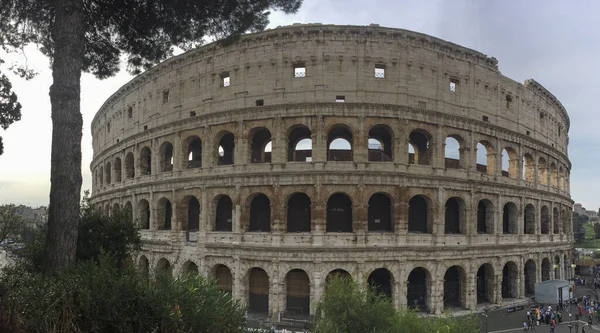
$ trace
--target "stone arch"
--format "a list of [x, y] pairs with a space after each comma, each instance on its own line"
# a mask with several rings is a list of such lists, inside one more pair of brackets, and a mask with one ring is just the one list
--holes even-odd
[[490, 175], [494, 175], [495, 171], [495, 154], [493, 146], [489, 141], [483, 140], [478, 142], [476, 150], [476, 168], [479, 172]]
[[287, 273], [285, 278], [286, 284], [286, 312], [287, 312], [302, 316], [308, 316], [310, 313], [310, 280], [307, 273], [303, 270], [299, 269], [293, 269]]
[[465, 234], [466, 232], [465, 213], [466, 207], [464, 200], [461, 198], [456, 196], [448, 199], [445, 204], [445, 219], [444, 223], [445, 227], [445, 234]]
[[464, 140], [460, 135], [452, 134], [447, 136], [444, 143], [445, 169], [457, 169], [461, 168], [464, 160]]
[[558, 188], [561, 190], [563, 190], [565, 186], [565, 184], [564, 179], [565, 181], [564, 171], [562, 166], [559, 166], [558, 171]]
[[408, 219], [408, 232], [425, 233], [431, 233], [432, 231], [430, 208], [431, 206], [431, 200], [424, 195], [416, 195], [411, 198], [409, 202]]
[[431, 275], [428, 270], [422, 267], [416, 267], [409, 273], [407, 280], [407, 306], [418, 311], [423, 311], [427, 312], [429, 310], [431, 303], [431, 281], [432, 283]]
[[203, 147], [201, 138], [195, 135], [193, 136], [187, 137], [184, 141], [182, 145], [184, 156], [188, 156], [185, 163], [185, 168], [198, 168], [202, 167], [202, 151]]
[[104, 210], [104, 215], [106, 216], [110, 216], [110, 205], [107, 201], [107, 203], [105, 203]]
[[477, 233], [482, 234], [493, 234], [495, 229], [494, 226], [494, 221], [495, 211], [493, 203], [487, 199], [483, 199], [478, 202], [477, 211]]
[[526, 261], [524, 268], [524, 280], [525, 296], [529, 296], [534, 295], [537, 276], [536, 269], [536, 265], [535, 260], [531, 259]]
[[171, 230], [172, 226], [172, 219], [173, 213], [171, 201], [164, 197], [158, 200], [157, 213], [156, 219], [157, 223], [157, 228], [160, 230]]
[[170, 262], [165, 258], [162, 258], [158, 260], [156, 267], [156, 273], [159, 274], [164, 274], [172, 278], [173, 268]]
[[379, 192], [372, 195], [369, 200], [368, 205], [368, 231], [393, 231], [392, 213], [392, 204], [390, 199], [388, 195], [381, 192]]
[[112, 170], [111, 163], [107, 161], [105, 171], [105, 175], [106, 185], [107, 185], [111, 184], [112, 178]]
[[307, 126], [302, 125], [299, 125], [292, 127], [288, 134], [288, 161], [293, 162], [312, 162], [312, 134], [310, 130]]
[[541, 216], [540, 214], [541, 220], [541, 234], [549, 234], [551, 233], [550, 222], [549, 208], [545, 205], [544, 204], [541, 208]]
[[560, 279], [561, 264], [560, 261], [560, 255], [556, 255], [554, 258], [554, 267], [553, 265], [554, 271], [554, 279]]
[[557, 207], [554, 207], [553, 209], [552, 222], [553, 220], [552, 226], [553, 224], [553, 229], [552, 233], [555, 234], [559, 234], [560, 232], [560, 226], [559, 215], [559, 211]]
[[141, 273], [146, 277], [150, 276], [149, 275], [149, 261], [146, 256], [142, 255], [139, 259], [138, 264], [138, 268]]
[[144, 175], [150, 175], [152, 171], [152, 153], [149, 147], [145, 146], [140, 150], [139, 169], [139, 174], [143, 176]]
[[231, 294], [233, 289], [233, 280], [231, 270], [226, 266], [222, 264], [217, 264], [213, 269], [213, 275], [216, 281], [217, 288], [222, 291]]
[[374, 126], [369, 130], [368, 147], [368, 160], [371, 161], [390, 162], [393, 161], [393, 132], [391, 128], [387, 125], [380, 124]]
[[330, 271], [327, 275], [325, 281], [325, 290], [326, 289], [332, 278], [346, 278], [351, 280], [352, 278], [351, 274], [347, 271], [343, 269], [337, 269]]
[[144, 199], [141, 199], [138, 204], [138, 208], [139, 224], [141, 229], [150, 229], [150, 206], [148, 201]]
[[161, 172], [168, 172], [173, 171], [173, 146], [171, 142], [166, 141], [161, 144], [159, 151], [160, 159], [160, 166]]
[[535, 163], [534, 159], [531, 154], [527, 153], [526, 152], [523, 156], [522, 162], [523, 166], [523, 172], [522, 179], [523, 179], [530, 182], [534, 182], [535, 180]]
[[515, 203], [511, 202], [506, 202], [503, 208], [503, 234], [518, 234], [518, 209]]
[[255, 314], [266, 315], [269, 313], [269, 276], [264, 269], [256, 267], [250, 268], [248, 279], [248, 312]]
[[327, 161], [353, 161], [353, 135], [352, 131], [348, 126], [341, 124], [337, 124], [332, 126], [328, 133], [327, 148]]
[[502, 284], [501, 288], [502, 292], [502, 299], [513, 298], [518, 298], [518, 280], [519, 272], [518, 267], [515, 262], [509, 261], [503, 266]]
[[131, 179], [135, 177], [135, 173], [134, 160], [135, 160], [134, 156], [132, 152], [128, 152], [126, 155], [125, 160], [125, 171], [126, 179]]
[[133, 224], [133, 210], [132, 203], [129, 201], [127, 201], [124, 207], [125, 211], [127, 215], [127, 222]]
[[311, 200], [305, 193], [297, 192], [290, 196], [287, 202], [287, 232], [311, 232]]
[[271, 132], [267, 128], [263, 127], [259, 127], [251, 130], [249, 136], [250, 140], [250, 163], [270, 163], [272, 158], [272, 139]]
[[120, 205], [118, 203], [114, 203], [112, 209], [112, 216], [118, 216], [119, 212], [120, 214], [121, 209]]
[[180, 214], [179, 220], [184, 222], [183, 228], [186, 232], [186, 240], [190, 241], [191, 237], [190, 233], [196, 233], [199, 229], [201, 213], [201, 206], [199, 200], [193, 195], [186, 195], [182, 200], [178, 209], [181, 213]]
[[390, 300], [393, 299], [393, 286], [394, 282], [393, 280], [393, 276], [391, 272], [385, 268], [379, 268], [370, 273], [368, 280], [368, 284], [372, 286], [378, 294], [381, 294], [389, 298]]
[[443, 298], [444, 308], [450, 308], [454, 307], [465, 308], [466, 306], [466, 274], [463, 268], [459, 265], [455, 265], [448, 268], [445, 273], [444, 278], [444, 296]]
[[546, 159], [543, 157], [539, 157], [538, 162], [538, 179], [539, 183], [544, 185], [548, 185], [547, 170], [547, 166]]
[[114, 176], [115, 182], [121, 182], [122, 180], [122, 167], [121, 158], [117, 157], [114, 162]]
[[232, 231], [233, 204], [231, 198], [226, 195], [220, 195], [215, 198], [214, 202], [216, 203], [215, 226], [215, 231]]
[[271, 220], [271, 203], [269, 199], [266, 195], [261, 193], [257, 193], [249, 198], [250, 204], [250, 218], [248, 228], [248, 232], [270, 232]]
[[505, 147], [502, 152], [502, 176], [508, 177], [516, 179], [518, 171], [518, 162], [519, 162], [517, 153], [515, 151], [512, 147]]
[[430, 165], [431, 163], [432, 151], [431, 146], [432, 136], [429, 132], [424, 129], [419, 128], [412, 131], [409, 135], [409, 164], [426, 165]]
[[476, 277], [476, 283], [477, 303], [494, 303], [494, 270], [492, 265], [488, 263], [483, 263], [478, 269]]
[[348, 195], [341, 193], [335, 193], [329, 197], [327, 203], [326, 232], [352, 232], [353, 228], [352, 223], [352, 201]]
[[557, 188], [558, 188], [558, 170], [556, 164], [553, 162], [550, 163], [550, 168], [551, 186]]
[[533, 205], [531, 204], [527, 204], [524, 210], [524, 233], [527, 234], [535, 234], [535, 209]]
[[542, 268], [542, 282], [545, 281], [550, 280], [551, 264], [549, 259], [547, 258], [543, 258], [542, 261], [541, 270]]
[[183, 276], [189, 275], [192, 276], [196, 276], [199, 274], [199, 270], [197, 264], [190, 260], [188, 260], [182, 265], [181, 272]]
[[217, 140], [214, 141], [217, 142], [216, 149], [217, 161], [217, 165], [234, 165], [235, 138], [234, 134], [228, 131], [223, 131], [217, 136]]
[[98, 182], [100, 186], [103, 186], [104, 184], [104, 167], [102, 166], [101, 165], [98, 174]]

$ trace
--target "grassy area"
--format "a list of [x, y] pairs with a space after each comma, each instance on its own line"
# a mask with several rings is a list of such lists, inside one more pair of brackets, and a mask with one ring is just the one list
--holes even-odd
[[593, 228], [593, 224], [589, 222], [583, 224], [584, 228], [586, 229], [586, 233], [584, 242], [581, 244], [576, 244], [575, 248], [576, 247], [587, 248], [600, 249], [600, 239], [595, 239], [595, 236]]

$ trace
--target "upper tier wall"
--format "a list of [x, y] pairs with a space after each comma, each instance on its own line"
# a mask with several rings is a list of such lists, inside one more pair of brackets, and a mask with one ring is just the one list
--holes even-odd
[[[256, 100], [263, 100], [265, 105], [312, 102], [332, 102], [341, 94], [349, 102], [405, 105], [433, 110], [486, 122], [526, 135], [567, 155], [569, 119], [565, 109], [551, 93], [534, 80], [527, 80], [523, 85], [500, 74], [495, 58], [490, 58], [480, 53], [427, 35], [399, 29], [382, 28], [377, 26], [339, 26], [312, 24], [281, 27], [260, 33], [245, 35], [230, 47], [213, 43], [173, 58], [138, 76], [121, 88], [106, 101], [94, 118], [92, 125], [94, 157], [119, 141], [160, 125], [186, 118], [194, 111], [197, 116], [222, 111], [256, 106]], [[306, 67], [306, 76], [301, 78], [294, 77], [294, 67], [298, 64]], [[386, 69], [384, 78], [375, 78], [375, 67]], [[230, 78], [230, 85], [224, 88], [222, 79], [227, 74]], [[450, 84], [455, 83], [455, 91], [451, 91]]]

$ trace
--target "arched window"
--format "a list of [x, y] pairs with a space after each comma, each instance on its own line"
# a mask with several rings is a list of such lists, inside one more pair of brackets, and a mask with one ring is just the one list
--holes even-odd
[[152, 170], [151, 168], [152, 162], [152, 154], [150, 148], [144, 146], [140, 152], [140, 175], [150, 175]]
[[494, 270], [491, 264], [485, 263], [479, 267], [476, 278], [477, 303], [480, 304], [480, 303], [493, 302], [494, 298]]
[[106, 183], [107, 185], [111, 184], [112, 178], [112, 171], [111, 164], [109, 161], [106, 165], [106, 170], [105, 168], [106, 176]]
[[558, 170], [558, 188], [561, 190], [563, 190], [565, 186], [564, 179], [565, 181], [564, 175], [564, 171], [562, 166], [560, 166]]
[[294, 193], [289, 199], [287, 205], [287, 232], [311, 232], [311, 200], [306, 194], [302, 193]]
[[99, 186], [102, 186], [104, 183], [104, 168], [101, 166], [98, 173], [98, 180]]
[[541, 233], [544, 234], [550, 234], [550, 219], [549, 210], [547, 206], [542, 206], [541, 211]]
[[266, 195], [262, 194], [257, 194], [252, 200], [250, 206], [250, 219], [248, 231], [269, 232], [270, 230], [270, 218], [271, 212], [270, 201]]
[[186, 139], [184, 143], [185, 155], [183, 156], [187, 156], [187, 168], [198, 168], [202, 167], [202, 143], [201, 139], [197, 136], [193, 136]]
[[286, 312], [291, 313], [302, 317], [310, 315], [310, 281], [308, 276], [305, 271], [298, 269], [294, 269], [287, 273], [286, 278]]
[[232, 202], [229, 196], [222, 196], [217, 199], [216, 214], [215, 231], [232, 231]]
[[230, 165], [234, 164], [234, 158], [235, 138], [233, 134], [229, 132], [222, 135], [219, 141], [217, 149], [218, 160], [217, 165]]
[[409, 136], [409, 164], [428, 165], [431, 163], [431, 136], [426, 130], [422, 129], [416, 129], [411, 132]]
[[545, 281], [550, 280], [551, 264], [549, 259], [548, 258], [544, 258], [542, 261], [542, 282]]
[[172, 205], [170, 201], [166, 198], [161, 198], [158, 203], [157, 216], [158, 225], [158, 229], [167, 230], [171, 230], [172, 213], [173, 215], [172, 209]]
[[380, 268], [375, 270], [369, 275], [368, 280], [368, 284], [375, 288], [377, 294], [383, 295], [389, 298], [390, 300], [393, 299], [393, 278], [391, 272], [384, 268]]
[[425, 233], [430, 233], [431, 231], [430, 221], [428, 211], [428, 200], [424, 196], [420, 195], [416, 195], [410, 199], [409, 203], [408, 224], [408, 232]]
[[533, 205], [532, 204], [528, 204], [525, 208], [524, 213], [524, 233], [527, 234], [535, 234], [535, 209]]
[[547, 168], [546, 160], [542, 157], [541, 156], [538, 160], [538, 179], [539, 183], [544, 185], [548, 185]]
[[161, 145], [160, 150], [160, 159], [161, 171], [164, 172], [169, 172], [173, 170], [173, 145], [169, 142], [165, 142]]
[[526, 181], [533, 182], [535, 179], [535, 165], [533, 157], [528, 153], [525, 153], [523, 157], [523, 179], [528, 180]]
[[495, 162], [493, 146], [487, 141], [480, 141], [477, 145], [477, 163], [476, 168], [479, 172], [490, 175], [493, 175], [495, 171], [494, 166]]
[[385, 125], [376, 125], [371, 128], [369, 132], [368, 147], [368, 161], [377, 161], [386, 162], [393, 161], [393, 147], [392, 145], [393, 139], [391, 130]]
[[127, 222], [133, 224], [133, 210], [132, 203], [129, 201], [127, 201], [125, 205], [125, 211], [127, 215]]
[[125, 161], [125, 167], [126, 179], [130, 179], [134, 178], [135, 174], [134, 161], [134, 157], [133, 153], [130, 152], [126, 154]]
[[392, 216], [392, 210], [391, 201], [388, 196], [382, 193], [377, 193], [372, 195], [368, 203], [368, 231], [393, 231]]
[[188, 275], [193, 276], [197, 276], [199, 272], [198, 266], [193, 262], [189, 260], [182, 265], [182, 272], [184, 276]]
[[164, 258], [161, 258], [157, 263], [156, 269], [156, 273], [159, 274], [163, 274], [172, 277], [172, 270], [173, 270], [172, 266], [168, 260]]
[[517, 178], [518, 168], [518, 156], [514, 150], [510, 147], [506, 147], [502, 152], [502, 174], [504, 177]]
[[117, 157], [114, 162], [114, 173], [115, 177], [114, 177], [116, 182], [121, 182], [122, 180], [122, 172], [121, 159]]
[[138, 206], [139, 224], [141, 229], [150, 229], [150, 207], [148, 201], [144, 199], [143, 199], [139, 201]]
[[448, 268], [444, 276], [444, 308], [464, 308], [466, 303], [466, 275], [463, 268], [460, 266], [453, 266]]
[[185, 222], [184, 229], [186, 232], [186, 241], [196, 241], [196, 233], [199, 229], [200, 215], [201, 213], [200, 208], [200, 204], [198, 200], [195, 196], [190, 195], [185, 197], [182, 201], [179, 209], [178, 209], [181, 213], [179, 218]]
[[337, 125], [331, 129], [328, 135], [328, 140], [327, 161], [353, 161], [353, 138], [351, 130], [345, 126], [341, 125]]
[[463, 148], [460, 146], [463, 141], [461, 137], [457, 135], [449, 135], [445, 140], [444, 148], [445, 162], [445, 167], [448, 169], [456, 169], [461, 168], [461, 162], [463, 159]]
[[289, 133], [288, 138], [288, 161], [308, 162], [312, 162], [312, 146], [311, 131], [305, 126], [301, 126], [294, 129]]
[[268, 314], [269, 310], [269, 278], [267, 274], [263, 269], [254, 267], [249, 271], [248, 292], [248, 312], [258, 314]]
[[328, 200], [327, 205], [326, 232], [352, 232], [352, 202], [347, 195], [339, 193], [331, 195]]
[[430, 303], [431, 291], [431, 275], [427, 270], [421, 267], [419, 267], [412, 270], [408, 276], [407, 291], [407, 306], [417, 311], [428, 311]]
[[217, 288], [222, 291], [231, 294], [233, 289], [233, 282], [232, 275], [230, 270], [227, 266], [223, 265], [218, 265], [213, 269], [215, 279], [217, 284]]
[[457, 197], [452, 197], [447, 200], [445, 206], [445, 234], [457, 234], [464, 233], [464, 203], [461, 198]]
[[271, 134], [269, 130], [265, 128], [257, 128], [252, 131], [253, 133], [250, 146], [251, 155], [250, 159], [252, 163], [271, 163], [271, 152], [272, 148], [271, 141]]
[[510, 261], [504, 265], [503, 270], [502, 287], [501, 285], [502, 294], [502, 298], [506, 299], [507, 298], [517, 298], [518, 294], [518, 282], [519, 278], [518, 269], [517, 265], [514, 262]]
[[484, 199], [479, 201], [477, 208], [477, 232], [481, 234], [494, 234], [494, 212], [493, 203], [489, 200]]
[[536, 276], [536, 264], [534, 260], [530, 259], [526, 261], [524, 271], [524, 280], [525, 294], [526, 296], [530, 296], [534, 295], [535, 290]]
[[557, 188], [558, 186], [558, 170], [556, 165], [553, 161], [550, 165], [551, 181], [551, 186]]
[[511, 202], [507, 202], [503, 208], [503, 234], [518, 234], [517, 220], [518, 222], [518, 213], [516, 204]]

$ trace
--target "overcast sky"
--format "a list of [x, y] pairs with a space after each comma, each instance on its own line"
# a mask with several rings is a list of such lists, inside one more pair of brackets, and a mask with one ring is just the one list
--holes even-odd
[[[476, 50], [498, 59], [501, 73], [519, 82], [532, 77], [556, 95], [569, 112], [571, 120], [569, 154], [573, 167], [571, 171], [571, 196], [577, 202], [581, 202], [586, 208], [597, 210], [600, 205], [600, 197], [596, 192], [600, 187], [600, 178], [596, 174], [596, 165], [600, 164], [600, 115], [596, 109], [596, 98], [599, 94], [600, 82], [600, 1], [516, 0], [447, 0], [386, 1], [378, 0], [305, 0], [298, 14], [292, 16], [272, 13], [270, 28], [297, 22], [311, 23], [365, 25], [376, 23], [382, 26], [407, 29], [429, 34]], [[32, 47], [23, 54], [8, 59], [25, 62], [40, 73], [35, 79], [26, 82], [11, 76], [14, 88], [23, 106], [21, 121], [14, 124], [6, 131], [0, 130], [0, 135], [4, 138], [5, 152], [0, 158], [0, 203], [15, 203], [35, 206], [48, 204], [49, 191], [51, 134], [50, 105], [48, 91], [51, 81], [48, 61]], [[91, 189], [91, 174], [89, 168], [92, 155], [90, 124], [94, 115], [105, 100], [131, 78], [125, 71], [110, 79], [101, 81], [84, 74], [82, 81], [82, 110], [84, 119], [83, 138], [83, 189]]]

